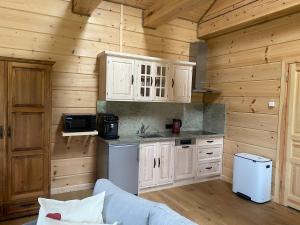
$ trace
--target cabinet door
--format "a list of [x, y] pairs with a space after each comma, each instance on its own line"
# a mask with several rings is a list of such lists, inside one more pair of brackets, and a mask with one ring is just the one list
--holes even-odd
[[155, 157], [156, 151], [156, 143], [152, 143], [148, 144], [142, 144], [140, 145], [139, 168], [139, 188], [144, 188], [151, 187], [155, 185], [155, 167], [157, 166], [157, 162]]
[[0, 62], [0, 218], [2, 213], [2, 208], [1, 204], [3, 201], [3, 193], [5, 193], [5, 189], [4, 191], [5, 186], [3, 185], [5, 181], [4, 180], [4, 171], [6, 158], [5, 151], [5, 139], [6, 119], [6, 104], [7, 100], [6, 93], [7, 82], [6, 78], [7, 78], [5, 71], [5, 62], [1, 61]]
[[157, 101], [167, 101], [169, 96], [169, 84], [170, 78], [169, 80], [170, 72], [170, 66], [167, 64], [163, 64], [155, 63], [154, 70], [154, 100]]
[[133, 100], [134, 94], [134, 60], [130, 59], [113, 57], [108, 57], [107, 62], [107, 88], [106, 99], [109, 100]]
[[191, 101], [191, 92], [192, 78], [191, 80], [192, 74], [192, 67], [188, 66], [186, 66], [174, 65], [173, 70], [172, 89], [173, 87], [173, 101], [178, 102], [186, 103], [190, 103]]
[[175, 166], [174, 164], [175, 170], [175, 180], [179, 180], [183, 179], [192, 178], [195, 176], [195, 152], [193, 147], [191, 146], [181, 146], [175, 148]]
[[8, 165], [7, 167], [8, 179], [7, 183], [8, 187], [7, 200], [12, 201], [27, 198], [36, 198], [40, 196], [47, 196], [49, 193], [49, 172], [50, 158], [49, 154], [50, 142], [50, 122], [51, 100], [50, 77], [49, 72], [51, 66], [22, 63], [18, 63], [10, 62], [8, 66], [8, 129], [7, 133], [8, 139]]
[[136, 88], [136, 100], [145, 101], [152, 101], [153, 97], [153, 63], [149, 62], [141, 61], [136, 61], [136, 84], [135, 82]]
[[159, 185], [171, 183], [173, 183], [174, 179], [174, 144], [171, 142], [160, 142], [162, 143], [158, 143], [157, 154], [157, 156], [158, 164], [156, 172], [156, 184]]

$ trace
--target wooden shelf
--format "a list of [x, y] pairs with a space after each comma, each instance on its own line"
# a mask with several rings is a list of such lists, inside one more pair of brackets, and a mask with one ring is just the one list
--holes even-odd
[[94, 130], [96, 131], [80, 132], [62, 132], [62, 136], [64, 137], [68, 137], [67, 144], [67, 148], [71, 147], [70, 146], [70, 142], [71, 144], [72, 137], [80, 136], [84, 136], [86, 137], [83, 142], [84, 146], [87, 146], [87, 144], [91, 136], [95, 136], [98, 135], [98, 131]]
[[98, 135], [98, 131], [94, 130], [96, 131], [81, 132], [62, 132], [62, 136], [66, 137], [75, 136], [94, 136]]

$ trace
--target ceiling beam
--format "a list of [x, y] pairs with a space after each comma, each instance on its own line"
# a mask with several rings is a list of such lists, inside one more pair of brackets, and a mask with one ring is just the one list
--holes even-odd
[[271, 20], [279, 17], [297, 12], [299, 12], [300, 8], [300, 0], [258, 0], [241, 7], [232, 10], [226, 13], [208, 20], [206, 21], [200, 21], [198, 27], [198, 38], [205, 39], [211, 38], [220, 35], [230, 32], [238, 30], [252, 25]]
[[72, 0], [72, 12], [76, 14], [87, 16], [91, 16], [92, 12], [95, 10], [102, 0]]
[[190, 10], [198, 4], [202, 2], [198, 0], [172, 0], [174, 1], [166, 0], [158, 0], [160, 1], [155, 1], [155, 3], [147, 9], [144, 11], [143, 20], [143, 25], [146, 27], [155, 28], [176, 18]]

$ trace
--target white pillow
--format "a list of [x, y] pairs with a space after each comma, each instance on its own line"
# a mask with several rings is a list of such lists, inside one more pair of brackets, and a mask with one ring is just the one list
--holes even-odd
[[103, 223], [102, 211], [104, 202], [105, 192], [102, 193], [80, 200], [61, 201], [41, 198], [38, 199], [40, 205], [40, 209], [38, 218], [37, 225], [45, 225], [46, 216], [49, 214], [57, 213], [61, 214], [61, 220], [77, 222], [84, 223], [82, 222], [95, 223], [99, 224]]
[[[109, 224], [93, 223], [86, 223], [78, 222], [64, 221], [56, 220], [48, 218], [46, 218], [44, 222], [45, 222], [44, 225], [109, 225]], [[117, 225], [117, 223], [113, 223], [115, 224], [111, 224], [113, 225]]]

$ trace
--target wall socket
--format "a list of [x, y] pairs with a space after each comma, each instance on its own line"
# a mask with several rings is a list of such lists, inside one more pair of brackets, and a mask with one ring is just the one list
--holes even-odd
[[270, 100], [268, 103], [268, 108], [270, 108], [271, 109], [276, 107], [276, 104], [274, 100]]

